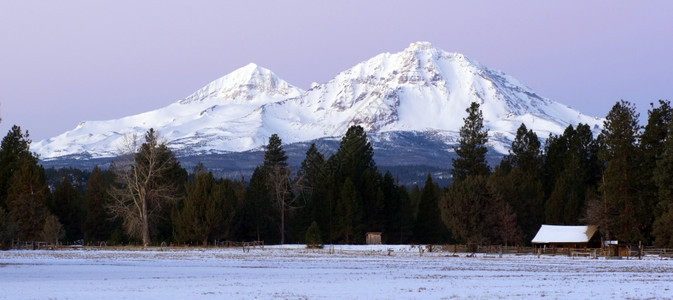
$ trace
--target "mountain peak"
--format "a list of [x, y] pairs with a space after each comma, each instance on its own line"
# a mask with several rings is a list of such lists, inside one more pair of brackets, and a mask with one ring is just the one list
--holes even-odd
[[250, 70], [263, 69], [265, 68], [261, 67], [253, 62], [251, 62], [246, 65], [236, 70]]
[[429, 50], [434, 49], [434, 48], [430, 42], [424, 41], [420, 41], [412, 43], [411, 43], [407, 49], [406, 50], [410, 51]]
[[454, 145], [467, 107], [474, 102], [480, 103], [485, 125], [489, 130], [492, 147], [505, 154], [522, 122], [542, 137], [562, 133], [569, 124], [585, 123], [599, 130], [602, 121], [584, 115], [561, 104], [542, 97], [513, 78], [499, 71], [491, 69], [458, 53], [444, 51], [427, 42], [414, 42], [401, 52], [380, 54], [340, 73], [334, 78], [323, 84], [312, 84], [310, 90], [305, 92], [289, 84], [269, 70], [252, 63], [246, 65], [206, 85], [181, 101], [153, 111], [116, 120], [87, 122], [70, 131], [56, 137], [33, 144], [34, 150], [44, 158], [49, 158], [86, 153], [92, 157], [113, 156], [117, 144], [125, 133], [142, 133], [151, 127], [163, 133], [172, 149], [188, 154], [246, 151], [263, 145], [270, 134], [277, 133], [287, 143], [303, 142], [326, 137], [339, 137], [350, 125], [361, 125], [369, 133], [380, 136], [402, 132], [425, 134], [441, 141], [449, 149]]
[[250, 63], [210, 83], [179, 102], [183, 104], [204, 101], [211, 98], [217, 98], [222, 100], [235, 101], [248, 101], [262, 97], [260, 98], [277, 97], [294, 97], [300, 95], [303, 91], [296, 87], [281, 79], [273, 72], [254, 63]]
[[257, 78], [267, 76], [278, 77], [268, 69], [262, 67], [252, 62], [242, 67], [237, 69], [225, 76], [228, 79], [234, 79], [242, 83], [247, 83], [256, 79]]

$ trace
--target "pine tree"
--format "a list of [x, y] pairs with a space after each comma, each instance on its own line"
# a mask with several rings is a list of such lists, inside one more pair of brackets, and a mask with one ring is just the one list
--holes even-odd
[[270, 193], [267, 182], [267, 175], [262, 167], [257, 167], [253, 172], [247, 189], [245, 193], [245, 201], [241, 208], [241, 217], [239, 220], [240, 239], [245, 240], [249, 240], [264, 241], [270, 243], [277, 243], [280, 239], [279, 227], [274, 224], [278, 224], [276, 214], [273, 213], [273, 208], [272, 203], [269, 197]]
[[549, 224], [562, 224], [571, 225], [578, 224], [583, 213], [587, 192], [596, 188], [600, 174], [600, 167], [597, 156], [599, 146], [587, 124], [578, 124], [576, 129], [569, 125], [562, 135], [550, 137], [545, 147], [544, 180], [545, 191], [547, 198], [545, 205], [545, 222]]
[[50, 214], [46, 206], [46, 202], [49, 195], [49, 190], [44, 175], [44, 170], [33, 161], [24, 159], [20, 162], [19, 169], [12, 174], [11, 183], [8, 189], [7, 205], [12, 223], [18, 224], [20, 233], [19, 238], [23, 240], [39, 240], [46, 219]]
[[511, 166], [520, 168], [526, 172], [533, 172], [538, 173], [540, 170], [542, 162], [541, 155], [541, 150], [540, 148], [541, 144], [536, 133], [526, 128], [525, 124], [522, 123], [518, 129], [514, 140], [512, 143], [512, 150], [507, 158], [509, 161]]
[[[400, 231], [402, 226], [401, 227], [402, 218], [400, 204], [401, 199], [401, 194], [398, 188], [395, 184], [393, 176], [388, 170], [384, 175], [382, 180], [381, 187], [383, 194], [384, 211], [385, 233], [382, 237], [384, 243], [398, 244], [400, 243], [401, 235]], [[410, 207], [405, 209], [410, 211]]]
[[657, 161], [653, 176], [654, 181], [658, 189], [658, 193], [657, 198], [658, 202], [654, 208], [655, 218], [653, 225], [652, 235], [654, 239], [654, 245], [658, 247], [673, 247], [673, 121], [668, 126], [668, 130], [666, 138], [663, 145], [663, 152]]
[[[468, 176], [466, 179], [453, 183], [449, 188], [442, 196], [441, 202], [442, 208], [442, 220], [452, 232], [454, 238], [461, 242], [471, 245], [476, 245], [491, 244], [492, 238], [491, 230], [494, 228], [490, 223], [494, 219], [489, 215], [495, 213], [494, 207], [489, 206], [489, 201], [495, 197], [487, 187], [486, 179], [482, 176]], [[419, 219], [421, 216], [419, 207]]]
[[[564, 131], [563, 135], [554, 135], [550, 134], [545, 142], [543, 154], [543, 172], [542, 176], [544, 192], [547, 199], [549, 198], [555, 188], [556, 182], [565, 172], [566, 163], [568, 159], [569, 143], [569, 138], [575, 135], [575, 128], [570, 124]], [[561, 216], [553, 216], [549, 217], [545, 217], [549, 220], [555, 219], [562, 220]], [[560, 203], [558, 206], [563, 207], [564, 203]], [[549, 223], [552, 224], [561, 224], [559, 223]]]
[[[506, 175], [504, 180], [505, 184], [497, 187], [506, 202], [517, 216], [518, 226], [523, 233], [524, 240], [531, 240], [544, 220], [544, 194], [542, 182], [542, 161], [540, 145], [541, 145], [537, 136], [532, 130], [528, 130], [523, 123], [517, 131], [517, 135], [512, 143], [512, 150], [509, 156], [504, 159], [508, 161], [510, 170]], [[497, 206], [502, 208], [505, 206]]]
[[309, 227], [307, 229], [305, 234], [306, 246], [308, 248], [323, 248], [323, 244], [320, 230], [318, 225], [314, 220]]
[[302, 187], [300, 193], [301, 204], [297, 209], [291, 220], [290, 229], [290, 235], [299, 238], [306, 237], [306, 231], [312, 222], [321, 220], [321, 205], [324, 198], [325, 185], [324, 181], [326, 177], [323, 168], [325, 161], [323, 154], [318, 151], [315, 144], [311, 144], [297, 174], [295, 181], [299, 182]]
[[637, 180], [640, 176], [639, 165], [640, 165], [637, 148], [640, 128], [638, 121], [639, 114], [635, 113], [635, 107], [629, 102], [623, 100], [614, 105], [606, 117], [601, 135], [602, 146], [598, 156], [606, 163], [600, 188], [600, 190], [605, 200], [611, 222], [608, 223], [607, 234], [608, 238], [616, 238], [621, 241], [630, 242], [642, 241], [645, 236], [638, 224]]
[[79, 189], [75, 188], [66, 175], [56, 186], [53, 193], [51, 202], [49, 200], [49, 210], [55, 215], [62, 225], [65, 232], [64, 238], [66, 242], [74, 242], [83, 238], [82, 231], [82, 227], [84, 215], [83, 202], [83, 197]]
[[264, 167], [269, 169], [278, 166], [287, 166], [287, 156], [286, 156], [282, 146], [282, 141], [277, 134], [273, 134], [269, 139], [264, 156]]
[[4, 208], [0, 207], [0, 250], [4, 250], [12, 248], [12, 242], [17, 236], [19, 228], [18, 228], [17, 224], [12, 222], [9, 214]]
[[417, 217], [414, 232], [414, 236], [417, 243], [437, 243], [441, 241], [442, 237], [442, 233], [444, 226], [442, 222], [439, 204], [439, 196], [436, 184], [434, 183], [430, 174], [428, 173], [424, 187], [421, 191]]
[[335, 155], [337, 160], [338, 172], [341, 174], [340, 179], [350, 178], [356, 188], [361, 188], [362, 174], [368, 169], [375, 169], [376, 165], [373, 159], [373, 149], [362, 126], [351, 126], [340, 142], [340, 146]]
[[418, 209], [420, 201], [420, 196], [421, 192], [419, 187], [418, 184], [414, 184], [409, 192], [409, 197], [412, 208], [412, 215], [414, 220], [416, 220], [417, 219]]
[[24, 133], [22, 132], [20, 127], [15, 124], [3, 139], [0, 145], [0, 207], [7, 207], [6, 203], [7, 197], [7, 190], [9, 189], [11, 177], [19, 169], [22, 162], [27, 161], [37, 164], [37, 158], [30, 152], [29, 147], [31, 143], [28, 131]]
[[665, 143], [670, 125], [672, 122], [672, 116], [673, 110], [670, 105], [669, 101], [659, 100], [659, 107], [655, 108], [653, 104], [648, 112], [648, 122], [642, 133], [639, 145], [639, 149], [642, 159], [639, 182], [638, 193], [639, 198], [638, 203], [637, 221], [645, 237], [644, 243], [651, 244], [652, 240], [651, 235], [654, 221], [657, 216], [658, 192], [658, 188], [655, 179], [655, 170], [657, 166], [657, 162], [663, 155], [665, 151]]
[[279, 214], [280, 243], [284, 245], [285, 241], [287, 217], [290, 210], [294, 210], [299, 206], [297, 203], [299, 190], [303, 180], [299, 179], [293, 182], [290, 169], [287, 165], [287, 157], [282, 146], [282, 141], [275, 133], [270, 137], [265, 154], [265, 159], [263, 167], [266, 175], [268, 190], [271, 194], [269, 196]]
[[85, 205], [86, 216], [83, 227], [83, 233], [85, 241], [91, 242], [108, 241], [112, 232], [112, 223], [106, 208], [110, 200], [107, 189], [108, 189], [112, 180], [96, 165], [86, 183], [84, 206]]
[[[383, 194], [380, 188], [381, 176], [373, 159], [373, 149], [362, 126], [351, 126], [342, 139], [339, 148], [336, 153], [329, 158], [323, 169], [327, 175], [324, 181], [328, 188], [322, 206], [323, 216], [327, 225], [320, 228], [326, 228], [326, 233], [329, 241], [339, 240], [343, 236], [339, 218], [343, 219], [339, 214], [339, 203], [343, 202], [345, 196], [341, 194], [346, 180], [350, 180], [353, 188], [358, 210], [354, 219], [358, 223], [353, 225], [359, 232], [367, 226], [371, 228], [381, 228], [384, 222], [383, 207]], [[357, 234], [354, 241], [360, 241], [364, 238]], [[354, 198], [347, 195], [348, 200]], [[353, 242], [349, 237], [349, 243]]]
[[354, 244], [361, 240], [363, 233], [361, 230], [362, 218], [357, 192], [350, 178], [347, 178], [341, 188], [340, 197], [336, 207], [337, 215], [336, 227], [340, 241], [345, 244]]
[[228, 230], [230, 230], [231, 222], [234, 216], [234, 204], [236, 200], [231, 182], [217, 182], [211, 172], [200, 172], [195, 174], [195, 178], [193, 183], [188, 185], [185, 200], [184, 198], [182, 209], [174, 211], [175, 236], [178, 241], [185, 242], [200, 242], [203, 246], [207, 245], [209, 241], [228, 237]]
[[485, 155], [488, 152], [486, 147], [488, 132], [483, 125], [483, 116], [478, 103], [473, 102], [467, 110], [468, 116], [464, 119], [464, 124], [460, 130], [459, 146], [454, 149], [459, 158], [453, 159], [453, 166], [452, 175], [454, 181], [460, 181], [465, 179], [469, 176], [486, 176], [490, 173], [490, 169], [486, 162]]
[[381, 188], [382, 177], [378, 171], [372, 168], [364, 170], [362, 177], [360, 197], [362, 202], [363, 216], [363, 228], [365, 232], [384, 232], [385, 218], [384, 209], [385, 207], [383, 190]]
[[[404, 186], [398, 186], [399, 204], [397, 212], [398, 212], [397, 229], [393, 228], [393, 232], [399, 234], [399, 240], [396, 242], [400, 244], [408, 243], [413, 240], [413, 231], [415, 219], [414, 218], [414, 208], [413, 203], [410, 198], [409, 194]], [[444, 227], [444, 228], [446, 232], [446, 227]]]

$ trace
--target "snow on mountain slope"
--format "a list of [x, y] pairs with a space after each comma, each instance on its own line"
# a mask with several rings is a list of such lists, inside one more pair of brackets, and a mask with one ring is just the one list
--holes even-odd
[[416, 42], [401, 52], [380, 54], [341, 73], [327, 83], [314, 85], [305, 92], [280, 79], [268, 70], [250, 64], [209, 84], [186, 98], [161, 109], [116, 120], [81, 123], [76, 129], [33, 145], [33, 149], [45, 159], [84, 154], [89, 157], [105, 157], [116, 155], [116, 146], [125, 134], [132, 133], [142, 134], [151, 127], [168, 139], [170, 148], [185, 155], [249, 150], [265, 145], [271, 134], [278, 133], [285, 143], [301, 142], [326, 137], [341, 137], [351, 125], [361, 125], [367, 130], [374, 141], [396, 138], [395, 132], [414, 132], [445, 141], [449, 150], [458, 138], [458, 130], [462, 126], [466, 108], [474, 101], [481, 104], [485, 125], [489, 130], [490, 145], [499, 152], [506, 153], [518, 127], [523, 123], [544, 139], [550, 134], [561, 134], [568, 124], [587, 123], [597, 132], [603, 120], [584, 115], [562, 104], [543, 98], [508, 75], [486, 67], [458, 53], [450, 53], [434, 47], [426, 42]]
[[137, 134], [141, 137], [149, 128], [153, 128], [169, 141], [171, 148], [177, 151], [186, 151], [207, 152], [213, 149], [227, 149], [231, 143], [244, 148], [253, 148], [264, 141], [245, 135], [258, 118], [253, 117], [258, 113], [262, 105], [301, 95], [303, 91], [278, 78], [273, 72], [252, 63], [210, 83], [184, 99], [159, 109], [115, 120], [82, 122], [74, 129], [58, 136], [33, 144], [32, 150], [38, 153], [43, 160], [68, 155], [82, 155], [86, 157], [110, 157], [118, 154], [117, 148], [121, 144], [125, 134]]
[[276, 130], [284, 133], [289, 142], [299, 141], [303, 139], [342, 135], [350, 125], [359, 124], [369, 132], [378, 133], [397, 131], [441, 131], [455, 139], [471, 102], [480, 102], [486, 126], [493, 138], [492, 146], [504, 153], [509, 145], [502, 145], [496, 140], [511, 141], [521, 123], [537, 132], [540, 137], [545, 138], [551, 133], [560, 134], [569, 124], [586, 123], [598, 130], [603, 120], [584, 115], [566, 106], [539, 96], [513, 78], [501, 72], [484, 67], [460, 54], [442, 51], [425, 42], [412, 43], [403, 52], [381, 54], [337, 75], [333, 80], [308, 90], [302, 97], [267, 105], [265, 109], [265, 121], [274, 125]]

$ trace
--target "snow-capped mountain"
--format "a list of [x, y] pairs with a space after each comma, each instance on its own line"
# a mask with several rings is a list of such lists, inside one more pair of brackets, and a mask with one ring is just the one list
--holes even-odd
[[247, 134], [251, 128], [261, 126], [259, 116], [262, 106], [289, 98], [300, 96], [304, 91], [282, 80], [271, 71], [253, 64], [249, 64], [208, 84], [187, 97], [160, 109], [114, 120], [81, 122], [76, 128], [58, 136], [33, 144], [32, 150], [38, 153], [42, 159], [51, 159], [63, 156], [80, 156], [89, 158], [104, 157], [112, 157], [118, 155], [118, 148], [127, 134], [137, 134], [142, 137], [148, 129], [153, 128], [169, 141], [171, 149], [193, 153], [252, 148], [265, 143], [264, 138]]
[[586, 116], [566, 106], [540, 96], [513, 78], [501, 72], [486, 67], [458, 53], [451, 53], [435, 48], [427, 42], [419, 42], [398, 53], [386, 53], [378, 55], [339, 74], [329, 82], [312, 86], [308, 91], [303, 91], [278, 78], [270, 71], [252, 64], [237, 70], [209, 84], [186, 98], [161, 109], [116, 120], [84, 122], [74, 129], [56, 137], [38, 142], [33, 148], [44, 159], [53, 159], [62, 156], [85, 155], [89, 157], [104, 157], [117, 155], [117, 146], [124, 134], [135, 133], [142, 135], [148, 128], [153, 128], [168, 139], [170, 147], [182, 155], [247, 151], [265, 145], [271, 134], [278, 133], [285, 144], [342, 136], [350, 125], [362, 125], [376, 142], [389, 141], [404, 132], [444, 141], [447, 151], [455, 142], [470, 102], [480, 103], [484, 118], [485, 126], [489, 129], [490, 145], [500, 153], [506, 153], [518, 127], [523, 123], [544, 139], [551, 133], [560, 135], [569, 124], [586, 123], [598, 132], [603, 119]]

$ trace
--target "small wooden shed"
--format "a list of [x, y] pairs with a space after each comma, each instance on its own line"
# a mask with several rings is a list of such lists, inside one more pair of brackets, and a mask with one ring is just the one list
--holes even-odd
[[601, 236], [597, 225], [568, 226], [566, 225], [542, 225], [532, 241], [533, 246], [537, 248], [568, 249], [576, 249], [601, 248]]
[[369, 245], [377, 245], [381, 244], [381, 232], [367, 232], [366, 235], [366, 244]]

